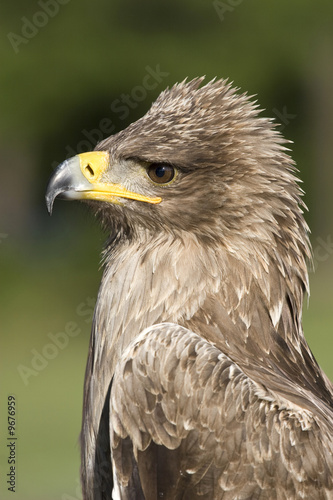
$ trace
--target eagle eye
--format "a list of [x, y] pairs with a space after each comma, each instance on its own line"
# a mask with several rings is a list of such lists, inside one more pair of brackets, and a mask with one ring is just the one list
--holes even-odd
[[160, 184], [164, 184], [168, 183], [174, 178], [175, 174], [175, 169], [170, 165], [162, 163], [153, 163], [148, 167], [147, 171], [148, 175], [153, 182]]

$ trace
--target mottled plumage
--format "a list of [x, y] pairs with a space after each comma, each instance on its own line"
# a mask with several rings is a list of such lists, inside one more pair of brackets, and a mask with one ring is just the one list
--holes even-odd
[[[200, 87], [202, 78], [176, 85], [161, 94], [146, 115], [120, 133], [101, 142], [96, 149], [107, 166], [97, 167], [89, 160], [81, 160], [81, 173], [77, 174], [78, 158], [62, 165], [49, 184], [47, 199], [50, 210], [55, 196], [87, 199], [110, 235], [104, 251], [104, 272], [95, 311], [85, 382], [82, 434], [82, 482], [84, 499], [213, 499], [220, 500], [271, 499], [333, 499], [333, 387], [312, 355], [303, 334], [301, 320], [303, 295], [308, 289], [307, 263], [311, 254], [294, 165], [280, 136], [269, 119], [258, 117], [257, 107], [222, 79]], [[173, 167], [176, 175], [169, 183], [152, 182], [149, 171]], [[92, 184], [91, 193], [82, 173]]]

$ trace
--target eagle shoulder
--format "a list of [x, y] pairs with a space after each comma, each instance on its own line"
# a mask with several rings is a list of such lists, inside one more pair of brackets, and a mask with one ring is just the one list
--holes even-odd
[[[213, 499], [258, 498], [309, 498], [326, 499], [333, 498], [333, 486], [331, 474], [333, 467], [332, 442], [327, 430], [311, 412], [277, 397], [263, 385], [253, 381], [231, 359], [215, 346], [184, 327], [170, 323], [163, 323], [144, 330], [126, 349], [115, 371], [110, 396], [110, 436], [115, 481], [124, 493], [134, 480], [147, 499], [160, 497], [173, 498], [182, 491], [185, 495], [178, 498], [203, 498], [202, 495], [214, 493]], [[159, 472], [159, 463], [163, 464], [163, 470]]]

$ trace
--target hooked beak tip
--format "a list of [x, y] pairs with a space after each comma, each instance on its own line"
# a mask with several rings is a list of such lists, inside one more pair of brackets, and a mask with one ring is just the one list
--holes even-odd
[[54, 198], [53, 193], [51, 193], [47, 188], [47, 192], [45, 196], [45, 199], [47, 210], [50, 216], [51, 215], [52, 215], [53, 206]]

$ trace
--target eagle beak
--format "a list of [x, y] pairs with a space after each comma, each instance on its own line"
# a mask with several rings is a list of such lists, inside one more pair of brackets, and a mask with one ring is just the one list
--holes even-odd
[[55, 198], [58, 197], [71, 200], [76, 199], [82, 200], [86, 199], [110, 202], [120, 204], [119, 198], [125, 198], [155, 204], [161, 203], [162, 199], [158, 197], [154, 198], [145, 196], [128, 190], [120, 184], [102, 182], [101, 178], [109, 167], [110, 160], [108, 152], [100, 151], [83, 153], [66, 160], [57, 167], [49, 182], [46, 193], [46, 203], [48, 211], [51, 215]]

